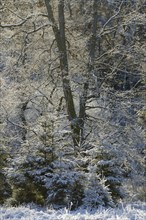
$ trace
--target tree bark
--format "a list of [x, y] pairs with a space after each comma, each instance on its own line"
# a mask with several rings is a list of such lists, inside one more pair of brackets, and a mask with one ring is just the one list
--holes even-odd
[[88, 80], [87, 82], [84, 83], [84, 86], [82, 95], [80, 97], [80, 101], [79, 112], [80, 128], [80, 144], [82, 144], [84, 140], [84, 127], [86, 116], [86, 106], [87, 96], [89, 84]]
[[75, 109], [74, 100], [73, 102], [73, 97], [70, 84], [69, 76], [68, 61], [66, 45], [65, 28], [64, 6], [64, 0], [59, 0], [58, 9], [58, 13], [59, 27], [58, 27], [54, 17], [52, 7], [50, 1], [51, 0], [45, 0], [46, 7], [47, 9], [49, 22], [50, 20], [52, 24], [53, 33], [54, 31], [55, 38], [60, 55], [60, 66], [62, 77], [63, 90], [66, 103], [67, 112], [69, 121], [71, 122], [72, 137], [73, 139], [74, 145], [78, 145], [78, 144], [80, 140], [80, 128], [77, 122], [77, 115]]
[[94, 0], [93, 5], [93, 16], [92, 27], [92, 31], [91, 36], [89, 42], [90, 47], [89, 48], [89, 60], [87, 68], [88, 74], [87, 80], [84, 84], [83, 92], [80, 98], [79, 118], [80, 120], [80, 143], [82, 144], [84, 140], [84, 127], [86, 115], [86, 108], [87, 96], [89, 85], [89, 79], [91, 76], [91, 72], [94, 71], [94, 64], [96, 48], [96, 44], [97, 38], [96, 40], [97, 30], [97, 15], [98, 17], [97, 10], [97, 0]]

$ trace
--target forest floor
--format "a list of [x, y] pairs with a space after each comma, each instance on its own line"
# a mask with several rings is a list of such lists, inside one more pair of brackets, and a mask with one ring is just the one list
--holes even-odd
[[140, 203], [136, 204], [121, 205], [121, 207], [117, 208], [104, 209], [102, 207], [97, 210], [93, 212], [82, 209], [75, 211], [70, 211], [67, 209], [63, 209], [56, 211], [52, 209], [44, 208], [39, 208], [31, 205], [27, 206], [11, 207], [0, 207], [0, 220], [145, 220], [146, 218], [146, 204], [144, 203]]

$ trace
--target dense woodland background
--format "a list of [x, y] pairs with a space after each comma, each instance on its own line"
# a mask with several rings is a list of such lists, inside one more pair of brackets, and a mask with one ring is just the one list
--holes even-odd
[[139, 200], [144, 202], [146, 197], [145, 176], [145, 143], [146, 111], [145, 107], [146, 71], [146, 33], [145, 14], [146, 4], [144, 0], [59, 0], [2, 0], [0, 4], [1, 15], [1, 62], [0, 66], [1, 76], [1, 120], [0, 124], [1, 134], [0, 163], [0, 204], [13, 205], [32, 202], [43, 205], [51, 205], [55, 208], [69, 206], [73, 209], [81, 206], [95, 208], [100, 205], [113, 207], [121, 201], [129, 202]]

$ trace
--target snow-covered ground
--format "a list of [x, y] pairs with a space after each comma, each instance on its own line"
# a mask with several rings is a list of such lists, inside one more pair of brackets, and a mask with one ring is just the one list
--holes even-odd
[[0, 207], [0, 220], [145, 220], [146, 218], [146, 204], [140, 204], [142, 205], [136, 204], [132, 204], [134, 205], [121, 206], [121, 208], [111, 209], [106, 209], [102, 208], [98, 209], [95, 213], [87, 212], [87, 210], [80, 210], [72, 212], [66, 209], [64, 209], [57, 211], [46, 209], [40, 209], [32, 207], [22, 207], [24, 206], [16, 207], [10, 207], [8, 208], [4, 207]]

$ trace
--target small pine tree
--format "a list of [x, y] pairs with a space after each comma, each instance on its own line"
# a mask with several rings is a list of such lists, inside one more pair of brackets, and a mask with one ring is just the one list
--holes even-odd
[[53, 173], [53, 169], [52, 162], [56, 160], [57, 158], [54, 151], [54, 146], [43, 146], [45, 145], [39, 146], [41, 145], [34, 147], [32, 146], [30, 147], [29, 143], [24, 143], [21, 147], [21, 153], [18, 158], [14, 158], [13, 162], [13, 168], [9, 169], [8, 172], [9, 181], [13, 189], [12, 194], [13, 199], [18, 203], [23, 203], [34, 202], [38, 204], [42, 204], [42, 205], [46, 203], [47, 195], [47, 190], [45, 186], [45, 177], [51, 173]]
[[125, 164], [126, 158], [125, 159], [123, 154], [119, 151], [118, 151], [117, 147], [111, 146], [91, 146], [93, 147], [89, 150], [85, 152], [90, 161], [89, 164], [97, 169], [93, 172], [95, 177], [97, 174], [97, 178], [98, 180], [100, 176], [101, 177], [105, 180], [103, 185], [105, 185], [105, 186], [110, 193], [112, 199], [114, 203], [118, 203], [118, 200], [122, 199], [126, 196], [126, 192], [125, 192], [123, 187], [123, 183], [125, 179], [128, 175], [130, 171], [130, 167], [128, 167], [128, 164]]
[[71, 208], [74, 209], [81, 205], [82, 204], [83, 192], [83, 188], [81, 182], [81, 181], [83, 178], [83, 176], [78, 172], [69, 170], [67, 171], [64, 170], [63, 172], [61, 171], [59, 171], [48, 176], [46, 180], [46, 186], [48, 194], [47, 203], [50, 204], [51, 204], [55, 207], [70, 207], [71, 204]]
[[108, 186], [109, 189], [114, 202], [116, 202], [120, 199], [123, 199], [126, 194], [124, 191], [123, 187], [122, 187], [124, 179], [128, 174], [130, 171], [130, 169], [124, 164], [125, 162], [125, 158], [124, 160], [123, 155], [119, 156], [120, 154], [120, 153], [116, 147], [112, 146], [108, 147], [104, 146], [104, 147], [101, 146], [98, 152], [98, 154], [97, 159], [98, 157], [97, 166], [97, 173], [101, 173], [104, 177], [106, 180], [105, 185]]
[[106, 180], [100, 177], [101, 176], [97, 174], [97, 167], [95, 166], [90, 166], [89, 169], [89, 173], [86, 174], [86, 182], [84, 192], [84, 196], [83, 203], [86, 208], [88, 208], [92, 209], [96, 208], [100, 206], [113, 206], [114, 204], [112, 200], [112, 198], [108, 188], [105, 183], [106, 183]]
[[19, 203], [23, 203], [34, 202], [40, 204], [45, 204], [47, 196], [47, 190], [45, 186], [44, 179], [46, 173], [53, 173], [52, 167], [52, 163], [56, 158], [54, 150], [54, 146], [52, 142], [53, 138], [51, 134], [52, 130], [52, 124], [46, 122], [43, 117], [40, 122], [40, 128], [42, 128], [42, 134], [39, 133], [39, 138], [38, 142], [34, 142], [34, 139], [30, 139], [25, 141], [21, 146], [17, 155], [17, 159], [15, 156], [11, 163], [14, 165], [8, 171], [9, 181], [12, 187], [12, 199], [7, 202], [15, 204]]

